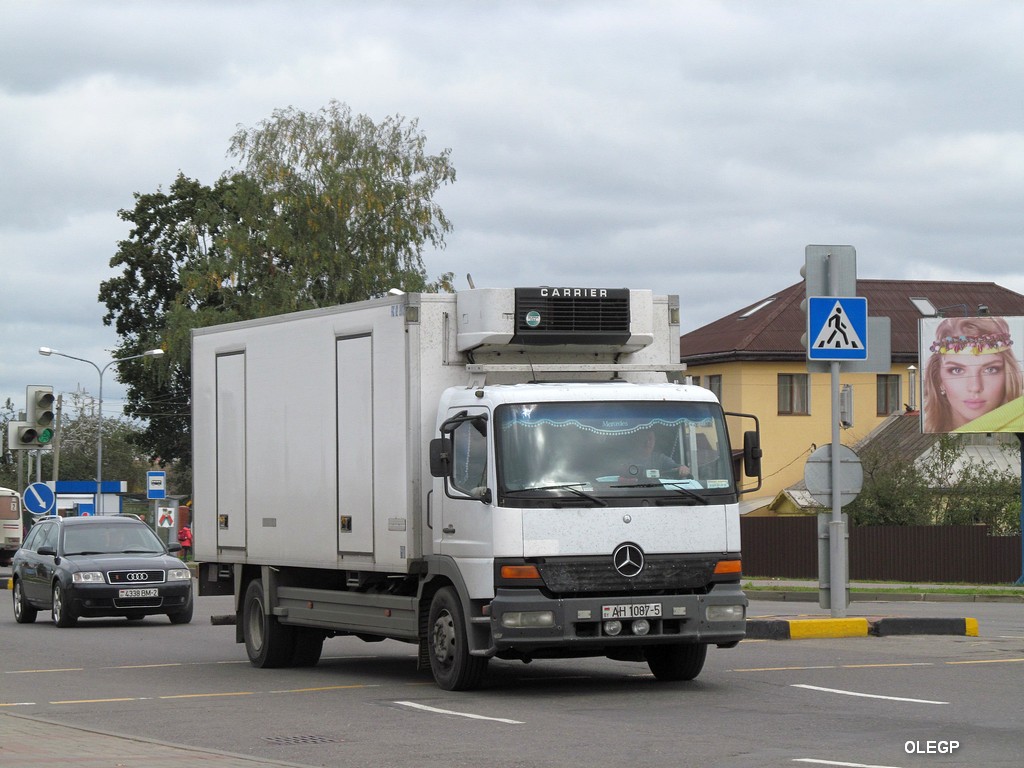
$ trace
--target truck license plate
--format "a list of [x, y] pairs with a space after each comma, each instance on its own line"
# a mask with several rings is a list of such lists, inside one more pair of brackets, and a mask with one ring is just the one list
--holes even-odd
[[602, 606], [602, 619], [624, 619], [656, 617], [662, 617], [662, 605], [659, 603], [651, 603], [639, 604], [607, 605]]
[[141, 598], [156, 597], [160, 594], [158, 588], [128, 588], [128, 589], [119, 589], [119, 598]]

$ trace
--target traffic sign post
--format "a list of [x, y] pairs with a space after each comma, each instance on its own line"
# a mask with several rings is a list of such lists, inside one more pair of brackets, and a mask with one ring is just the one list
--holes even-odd
[[866, 299], [856, 296], [856, 250], [849, 245], [808, 245], [805, 250], [805, 265], [800, 271], [805, 280], [807, 320], [806, 346], [809, 370], [827, 361], [831, 380], [832, 419], [830, 456], [829, 460], [830, 490], [831, 521], [826, 524], [829, 556], [827, 585], [820, 576], [821, 605], [825, 608], [826, 597], [833, 618], [845, 617], [848, 603], [847, 540], [842, 508], [843, 503], [842, 448], [840, 433], [840, 367], [843, 362], [868, 360], [868, 328]]
[[807, 356], [809, 360], [845, 361], [850, 360], [866, 360], [868, 356], [867, 300], [862, 297], [808, 297], [808, 335]]
[[23, 503], [27, 511], [34, 515], [41, 515], [55, 513], [56, 509], [56, 494], [49, 486], [44, 483], [39, 482], [28, 485], [23, 494]]
[[166, 471], [147, 471], [147, 498], [151, 500], [154, 499], [166, 499]]

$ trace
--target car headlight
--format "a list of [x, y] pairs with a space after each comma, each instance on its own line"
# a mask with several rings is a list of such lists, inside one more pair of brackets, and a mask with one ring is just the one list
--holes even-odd
[[72, 582], [82, 584], [100, 584], [105, 583], [104, 573], [100, 572], [86, 572], [76, 572], [72, 574]]
[[176, 568], [168, 571], [167, 576], [167, 581], [183, 581], [192, 580], [191, 571], [187, 568]]

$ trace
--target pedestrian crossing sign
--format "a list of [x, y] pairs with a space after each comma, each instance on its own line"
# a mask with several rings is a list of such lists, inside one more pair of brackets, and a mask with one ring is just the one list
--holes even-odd
[[809, 360], [828, 361], [867, 360], [867, 299], [862, 297], [808, 297], [807, 313], [808, 329], [807, 337], [808, 341], [807, 356]]

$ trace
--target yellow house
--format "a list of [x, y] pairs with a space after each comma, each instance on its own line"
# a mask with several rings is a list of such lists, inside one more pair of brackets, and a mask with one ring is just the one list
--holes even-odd
[[[801, 338], [806, 331], [806, 316], [800, 306], [805, 297], [804, 282], [797, 283], [681, 337], [680, 356], [694, 382], [716, 392], [726, 411], [753, 413], [761, 420], [763, 486], [745, 506], [750, 514], [778, 514], [788, 508], [781, 494], [802, 481], [806, 460], [816, 448], [832, 441], [831, 377], [829, 373], [810, 372]], [[867, 299], [868, 315], [889, 317], [891, 328], [891, 368], [879, 373], [841, 373], [840, 381], [852, 405], [842, 426], [842, 443], [851, 446], [859, 442], [893, 413], [916, 410], [921, 400], [918, 353], [918, 321], [921, 317], [987, 314], [999, 316], [1024, 316], [1024, 296], [992, 283], [928, 281], [857, 280], [857, 295]], [[729, 424], [733, 435], [740, 435], [742, 424]]]

